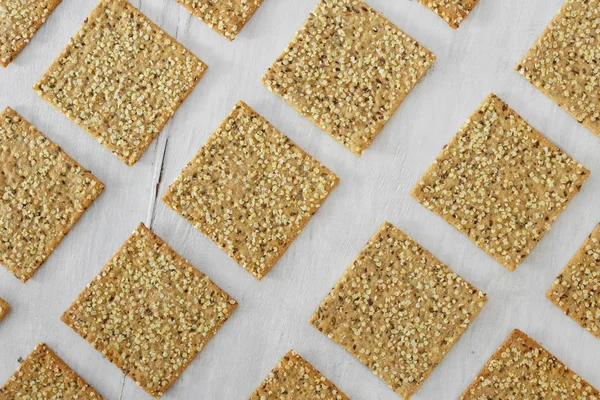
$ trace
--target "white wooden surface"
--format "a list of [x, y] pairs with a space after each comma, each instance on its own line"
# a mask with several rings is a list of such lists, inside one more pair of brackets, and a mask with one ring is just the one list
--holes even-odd
[[[6, 69], [0, 70], [0, 108], [13, 107], [104, 182], [106, 189], [28, 284], [22, 284], [5, 269], [0, 267], [0, 295], [12, 304], [12, 311], [0, 325], [0, 383], [5, 381], [37, 342], [46, 342], [107, 399], [148, 399], [148, 395], [59, 320], [59, 316], [142, 220], [186, 258], [239, 301], [240, 306], [166, 395], [164, 399], [242, 399], [247, 398], [289, 348], [295, 349], [354, 399], [395, 399], [400, 398], [352, 356], [308, 324], [309, 317], [365, 243], [385, 219], [402, 229], [463, 277], [489, 294], [489, 302], [413, 399], [456, 399], [513, 328], [524, 330], [595, 386], [600, 388], [600, 342], [564, 314], [543, 296], [556, 276], [600, 220], [600, 140], [513, 71], [515, 66], [559, 9], [564, 0], [482, 0], [458, 31], [453, 31], [441, 19], [414, 0], [367, 0], [370, 4], [436, 54], [438, 60], [361, 158], [356, 157], [262, 86], [259, 79], [315, 6], [318, 0], [266, 0], [236, 40], [230, 44], [173, 0], [132, 0], [133, 4], [207, 63], [209, 71], [138, 163], [131, 169], [41, 99], [30, 89], [96, 4], [96, 0], [64, 0], [19, 57]], [[408, 193], [443, 146], [490, 92], [495, 92], [540, 131], [592, 171], [590, 180], [523, 264], [513, 273], [508, 272], [452, 227], [413, 200]], [[162, 194], [239, 99], [246, 101], [289, 137], [338, 174], [342, 182], [270, 273], [259, 283], [214, 244], [160, 201]]]

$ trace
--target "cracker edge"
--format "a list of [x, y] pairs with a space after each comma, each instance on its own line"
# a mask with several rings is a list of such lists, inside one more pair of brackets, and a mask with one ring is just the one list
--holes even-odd
[[320, 129], [326, 133], [332, 138], [354, 154], [360, 157], [366, 149], [370, 147], [377, 137], [393, 116], [400, 105], [424, 77], [431, 68], [436, 60], [436, 56], [418, 41], [402, 30], [390, 20], [381, 13], [371, 7], [367, 4], [360, 0], [362, 4], [369, 11], [384, 19], [395, 29], [405, 35], [407, 40], [414, 41], [419, 47], [423, 49], [427, 57], [431, 60], [431, 64], [425, 69], [419, 78], [414, 84], [409, 91], [405, 93], [401, 93], [396, 102], [391, 104], [390, 114], [390, 118], [377, 126], [376, 131], [372, 139], [367, 143], [365, 147], [355, 151], [351, 149], [327, 130], [327, 129], [314, 119], [311, 115], [303, 113], [292, 101], [291, 99], [287, 100], [281, 95], [273, 90], [266, 82], [267, 73], [270, 73], [273, 66], [280, 58], [284, 54], [288, 52], [291, 44], [296, 42], [300, 35], [308, 24], [311, 17], [315, 16], [320, 6], [320, 1], [317, 5], [310, 13], [301, 27], [295, 34], [283, 51], [279, 54], [261, 78], [261, 83], [272, 93], [283, 100], [301, 115], [309, 120]]
[[452, 13], [453, 18], [448, 17], [448, 20], [428, 6], [426, 2], [428, 0], [418, 0], [420, 4], [421, 4], [437, 15], [451, 27], [452, 29], [457, 30], [461, 24], [465, 21], [468, 16], [477, 5], [479, 2], [479, 0], [475, 0], [475, 2], [472, 9], [468, 11], [464, 18], [459, 22], [455, 22], [457, 18], [456, 18], [458, 14], [456, 12]]
[[[140, 223], [136, 229], [128, 236], [120, 247], [106, 263], [102, 268], [90, 281], [74, 301], [60, 317], [61, 321], [71, 328], [76, 334], [90, 344], [95, 351], [101, 354], [104, 358], [108, 360], [147, 393], [154, 398], [160, 398], [180, 377], [183, 372], [196, 358], [204, 347], [210, 341], [229, 318], [238, 305], [238, 303], [231, 295], [221, 288], [206, 275], [201, 272], [173, 249], [169, 244], [147, 227], [144, 223]], [[202, 279], [206, 278], [213, 285], [228, 296], [227, 307], [229, 314], [225, 319], [218, 323], [204, 336], [209, 338], [204, 342], [201, 349], [186, 363], [176, 370], [171, 380], [164, 387], [162, 393], [152, 393], [145, 388], [127, 373], [124, 372], [119, 360], [110, 359], [94, 346], [90, 341], [77, 331], [68, 314], [75, 303], [79, 302], [86, 292], [90, 283], [94, 281], [103, 271], [108, 271], [112, 261], [115, 260], [125, 247], [133, 235], [133, 234], [139, 230], [145, 231], [150, 234], [153, 240], [157, 240], [163, 243], [167, 251], [176, 258], [187, 263], [198, 277]]]
[[195, 57], [203, 69], [195, 83], [193, 83], [174, 108], [174, 110], [170, 117], [165, 120], [162, 125], [157, 126], [158, 132], [144, 147], [140, 147], [137, 157], [124, 158], [114, 152], [98, 140], [98, 137], [87, 130], [84, 123], [79, 123], [70, 117], [56, 104], [46, 96], [46, 93], [42, 91], [41, 86], [42, 82], [46, 81], [49, 75], [50, 69], [62, 58], [66, 55], [67, 50], [71, 48], [71, 39], [78, 37], [82, 34], [87, 23], [87, 18], [96, 13], [101, 11], [105, 4], [112, 2], [113, 0], [101, 0], [90, 13], [79, 29], [69, 40], [66, 46], [45, 71], [36, 84], [34, 84], [33, 89], [39, 96], [74, 124], [78, 126], [98, 142], [104, 148], [117, 157], [127, 165], [131, 167], [139, 160], [149, 147], [160, 134], [164, 128], [166, 124], [170, 121], [189, 95], [200, 81], [208, 69], [208, 65], [201, 60], [193, 53], [177, 40], [170, 35], [151, 20], [137, 8], [126, 0], [114, 0], [123, 6], [123, 4], [127, 4], [134, 9], [147, 20], [152, 27], [157, 30], [162, 32], [166, 38], [170, 39], [193, 57]]
[[0, 312], [0, 320], [1, 322], [6, 315], [7, 315], [10, 310], [10, 304], [5, 301], [4, 299], [0, 298], [0, 307], [2, 308], [2, 312]]
[[[322, 163], [306, 152], [286, 135], [269, 122], [264, 116], [253, 109], [243, 101], [239, 100], [232, 110], [225, 116], [223, 120], [210, 136], [206, 142], [187, 164], [162, 197], [162, 201], [189, 223], [193, 227], [199, 230], [226, 253], [230, 258], [260, 281], [276, 264], [290, 246], [302, 232], [307, 224], [319, 210], [339, 183], [340, 180], [338, 176]], [[243, 108], [248, 112], [257, 116], [270, 127], [289, 140], [290, 144], [294, 145], [302, 154], [311, 159], [319, 165], [335, 178], [334, 184], [329, 191], [315, 212], [298, 227], [296, 235], [284, 246], [281, 249], [269, 267], [264, 270], [261, 275], [249, 270], [237, 260], [231, 256], [226, 247], [215, 241], [209, 236], [209, 234], [181, 215], [171, 202], [170, 199], [171, 186], [175, 184], [184, 171], [191, 167], [193, 162], [196, 158], [201, 150], [209, 145], [214, 139], [216, 132], [224, 127], [233, 112], [238, 106]]]
[[[528, 257], [530, 253], [526, 255], [517, 263], [508, 264], [503, 261], [496, 255], [489, 254], [486, 250], [482, 248], [466, 233], [461, 231], [450, 221], [444, 217], [443, 212], [436, 206], [435, 210], [431, 210], [423, 203], [428, 199], [422, 194], [421, 187], [422, 178], [433, 173], [440, 157], [446, 154], [449, 148], [457, 142], [459, 135], [465, 132], [466, 125], [471, 122], [473, 115], [477, 114], [480, 110], [486, 110], [492, 100], [498, 100], [505, 104], [509, 105], [495, 94], [491, 93], [466, 120], [457, 132], [445, 146], [421, 177], [410, 193], [413, 198], [423, 205], [425, 208], [444, 220], [451, 226], [466, 237], [479, 249], [494, 259], [511, 272], [514, 272], [519, 265]], [[553, 143], [536, 129], [525, 119], [511, 107], [509, 106], [513, 113], [517, 116], [533, 129], [533, 131], [539, 135], [539, 142], [547, 146], [556, 148], [582, 166], [585, 176], [581, 185], [582, 187], [590, 176], [591, 172], [561, 148]], [[567, 208], [568, 204], [572, 201], [580, 190], [579, 190], [564, 204], [563, 211]], [[550, 229], [544, 231], [539, 239], [532, 248], [532, 251]], [[555, 218], [549, 222], [552, 227], [553, 222], [562, 214], [562, 210]]]
[[593, 388], [593, 386], [582, 377], [576, 373], [549, 351], [519, 329], [514, 329], [503, 343], [502, 343], [488, 360], [472, 382], [463, 393], [458, 400], [466, 400], [471, 399], [469, 391], [478, 387], [478, 380], [487, 369], [488, 365], [493, 361], [497, 359], [502, 359], [501, 355], [505, 349], [510, 347], [514, 343], [516, 343], [520, 338], [530, 348], [544, 351], [556, 359], [573, 375], [577, 375], [580, 379], [582, 385], [587, 385]]
[[9, 57], [7, 61], [3, 62], [0, 59], [0, 65], [6, 68], [10, 63], [16, 59], [16, 58], [30, 42], [40, 28], [45, 22], [52, 14], [56, 8], [61, 2], [63, 0], [50, 0], [48, 4], [48, 8], [49, 10], [48, 14], [46, 18], [38, 19], [33, 26], [34, 32], [30, 38], [25, 39], [22, 45], [15, 51], [9, 54]]
[[565, 107], [569, 104], [565, 103], [561, 104], [554, 98], [549, 90], [545, 89], [544, 85], [537, 86], [535, 82], [527, 78], [519, 71], [525, 68], [524, 63], [529, 58], [533, 59], [534, 50], [543, 43], [544, 38], [548, 35], [555, 26], [559, 26], [564, 12], [570, 4], [569, 0], [564, 2], [557, 14], [550, 22], [535, 42], [530, 48], [525, 55], [517, 64], [514, 69], [516, 72], [534, 87], [544, 93], [548, 98], [580, 124], [589, 130], [593, 134], [600, 137], [600, 130], [589, 122], [589, 115], [582, 122]]
[[314, 325], [314, 321], [318, 321], [317, 312], [323, 302], [333, 296], [333, 291], [341, 279], [349, 273], [351, 268], [361, 256], [364, 249], [369, 246], [375, 237], [379, 236], [379, 234], [391, 228], [396, 229], [407, 238], [420, 247], [424, 255], [438, 261], [442, 265], [453, 273], [469, 286], [478, 292], [483, 294], [483, 306], [476, 311], [465, 328], [456, 338], [444, 354], [439, 354], [435, 364], [432, 368], [423, 375], [423, 379], [421, 383], [415, 386], [414, 391], [401, 393], [397, 391], [389, 385], [387, 381], [378, 376], [376, 377], [383, 382], [393, 391], [401, 396], [404, 400], [408, 400], [415, 394], [416, 394], [432, 373], [456, 344], [463, 336], [471, 324], [479, 314], [487, 302], [488, 298], [487, 294], [477, 288], [449, 267], [411, 237], [386, 220], [378, 229], [376, 233], [370, 237], [368, 241], [360, 250], [358, 254], [338, 279], [326, 297], [320, 302], [315, 311], [310, 318], [309, 322], [317, 331], [326, 336], [336, 344], [366, 367], [369, 371], [373, 373], [371, 369], [343, 346], [324, 332], [319, 329]]
[[[63, 240], [76, 224], [97, 197], [98, 198], [104, 189], [104, 184], [87, 169], [74, 159], [56, 143], [50, 139], [33, 124], [20, 114], [11, 108], [7, 107], [0, 115], [0, 118], [7, 116], [16, 116], [22, 119], [22, 121], [34, 129], [34, 131], [55, 146], [58, 151], [62, 153], [69, 160], [80, 167], [84, 175], [86, 175], [90, 180], [95, 181], [98, 186], [98, 192], [96, 196], [82, 203], [82, 212], [75, 216], [75, 218], [71, 226], [67, 229], [63, 230], [63, 235], [54, 247], [42, 262], [36, 268], [30, 275], [19, 276], [10, 268], [3, 264], [12, 274], [24, 283], [25, 283], [41, 268]], [[2, 258], [0, 255], [0, 262], [2, 262]]]
[[98, 400], [103, 400], [104, 398], [85, 380], [70, 367], [51, 349], [44, 343], [39, 343], [33, 350], [17, 368], [6, 383], [0, 389], [1, 390], [5, 390], [7, 386], [11, 381], [13, 376], [20, 372], [21, 369], [29, 359], [34, 361], [46, 355], [50, 356], [58, 365], [62, 372], [63, 376], [67, 376], [76, 381], [80, 380], [84, 385], [81, 391], [91, 392], [96, 395]]
[[[553, 283], [546, 293], [546, 297], [567, 316], [570, 318], [587, 331], [599, 339], [600, 339], [600, 331], [595, 333], [591, 331], [588, 327], [583, 326], [582, 324], [576, 316], [567, 314], [566, 308], [559, 305], [557, 298], [553, 296], [555, 284]], [[561, 271], [557, 277], [564, 274], [573, 264], [578, 263], [580, 259], [584, 258], [585, 248], [589, 243], [592, 236], [596, 231], [600, 231], [600, 223], [594, 229], [588, 236], [584, 242], [575, 254]]]

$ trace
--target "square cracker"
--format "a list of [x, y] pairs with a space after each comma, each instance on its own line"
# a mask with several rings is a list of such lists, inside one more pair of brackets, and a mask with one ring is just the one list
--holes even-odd
[[219, 33], [229, 40], [233, 40], [260, 6], [263, 0], [220, 0], [216, 1], [212, 0], [176, 0], [186, 7], [192, 14], [201, 19]]
[[1, 297], [0, 300], [0, 321], [6, 316], [10, 309], [10, 305], [4, 300]]
[[486, 295], [462, 279], [413, 240], [389, 223], [384, 223], [363, 249], [313, 315], [310, 321], [315, 327], [341, 346], [369, 368], [405, 400], [410, 399], [459, 338], [487, 301]]
[[518, 72], [596, 135], [600, 136], [600, 0], [567, 0], [558, 14], [535, 44], [515, 68]]
[[102, 190], [103, 184], [71, 158], [58, 146], [47, 138], [32, 125], [12, 109], [6, 108], [0, 116], [0, 262], [22, 281], [26, 282], [42, 264]]
[[337, 176], [306, 153], [246, 104], [240, 101], [167, 191], [162, 200], [215, 242], [233, 259], [259, 279], [263, 278], [322, 204], [338, 182]]
[[338, 400], [348, 400], [350, 399], [330, 381], [316, 369], [293, 350], [290, 350], [283, 358], [257, 389], [250, 397], [249, 400], [286, 399], [315, 399]]
[[99, 400], [104, 399], [92, 387], [79, 376], [45, 344], [41, 343], [37, 345], [33, 351], [21, 364], [12, 376], [0, 390], [0, 400], [65, 399]]
[[63, 315], [61, 319], [153, 397], [160, 397], [175, 381], [227, 319], [237, 306], [237, 302], [179, 255], [160, 238], [141, 223], [130, 237]]
[[426, 6], [436, 13], [450, 25], [453, 29], [457, 29], [462, 22], [464, 20], [477, 4], [479, 0], [419, 0], [420, 3]]
[[586, 241], [557, 278], [546, 295], [555, 304], [567, 315], [572, 318], [598, 338], [600, 339], [600, 226], [599, 224]]
[[207, 68], [205, 64], [125, 0], [102, 0], [88, 17], [79, 31], [34, 87], [39, 95], [90, 134], [127, 164], [132, 165], [137, 161], [179, 106], [197, 84]]
[[534, 247], [568, 203], [579, 191], [589, 175], [589, 171], [540, 134], [499, 98], [492, 94], [483, 103], [445, 148], [412, 191], [412, 195], [426, 207], [442, 217], [510, 271], [514, 271]]
[[594, 388], [536, 342], [516, 328], [486, 364], [477, 377], [460, 398], [460, 400], [543, 399], [563, 399], [596, 400], [600, 397], [600, 392]]
[[357, 155], [361, 154], [370, 144], [403, 100], [436, 59], [434, 55], [361, 0], [321, 0], [304, 25], [263, 77], [262, 82], [273, 92], [280, 96], [298, 111]]
[[0, 65], [6, 67], [23, 49], [29, 42], [36, 32], [62, 0], [0, 0]]

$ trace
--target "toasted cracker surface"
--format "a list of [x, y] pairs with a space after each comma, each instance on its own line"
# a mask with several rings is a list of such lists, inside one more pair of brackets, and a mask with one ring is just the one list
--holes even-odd
[[22, 281], [27, 281], [52, 252], [95, 198], [99, 195], [103, 188], [103, 184], [71, 158], [58, 146], [48, 139], [14, 110], [7, 108], [0, 116], [0, 262]]
[[556, 279], [546, 296], [569, 316], [600, 339], [600, 225], [598, 225], [576, 254]]
[[312, 316], [310, 321], [315, 327], [344, 348], [369, 368], [404, 399], [409, 399], [418, 389], [462, 334], [487, 301], [487, 296], [462, 279], [427, 251], [391, 224], [385, 222], [371, 239]]
[[6, 316], [10, 309], [10, 305], [4, 300], [1, 297], [0, 300], [0, 321]]
[[419, 0], [420, 3], [426, 6], [436, 13], [449, 24], [452, 28], [457, 29], [462, 22], [477, 4], [479, 0]]
[[567, 0], [558, 14], [535, 44], [517, 66], [518, 72], [595, 134], [600, 137], [600, 0]]
[[361, 154], [370, 144], [403, 100], [436, 59], [434, 55], [362, 1], [356, 0], [321, 0], [306, 22], [282, 54], [269, 69], [262, 79], [263, 83], [273, 92], [280, 96], [298, 111], [357, 155]]
[[162, 240], [141, 223], [131, 236], [64, 314], [61, 319], [151, 395], [158, 398], [170, 387], [221, 326], [237, 306], [237, 302], [181, 257]]
[[423, 205], [440, 216], [471, 239], [482, 249], [512, 272], [531, 251], [561, 212], [580, 189], [590, 172], [541, 135], [496, 95], [490, 95], [444, 149], [411, 193]]
[[461, 396], [460, 400], [540, 399], [556, 400], [563, 399], [596, 400], [600, 398], [600, 392], [594, 388], [536, 342], [516, 328], [487, 363], [474, 381]]
[[125, 0], [101, 0], [79, 31], [34, 87], [39, 95], [90, 134], [127, 164], [132, 165], [136, 162], [201, 78], [207, 68], [205, 64], [166, 33]]
[[264, 0], [220, 0], [216, 1], [212, 0], [176, 0], [190, 10], [192, 14], [201, 19], [215, 30], [229, 40], [233, 40], [252, 16]]
[[350, 400], [347, 396], [310, 364], [294, 351], [290, 350], [267, 377], [256, 391], [250, 396], [249, 400], [302, 399]]
[[163, 199], [166, 203], [214, 241], [236, 261], [260, 280], [276, 262], [338, 183], [338, 177], [302, 150], [261, 116], [244, 103], [240, 101], [168, 190]]
[[62, 0], [0, 0], [0, 65], [6, 67], [12, 61], [13, 61], [31, 39], [39, 28]]
[[80, 377], [44, 343], [37, 345], [33, 351], [21, 364], [13, 375], [0, 390], [0, 399], [5, 400], [63, 399], [98, 400], [103, 399], [95, 390]]

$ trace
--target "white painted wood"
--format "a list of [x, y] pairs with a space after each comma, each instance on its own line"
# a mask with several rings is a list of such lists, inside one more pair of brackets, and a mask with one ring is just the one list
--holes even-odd
[[[5, 269], [0, 267], [0, 295], [12, 304], [11, 314], [0, 325], [0, 382], [4, 382], [38, 342], [44, 341], [108, 399], [149, 399], [148, 395], [59, 320], [60, 315], [142, 220], [186, 258], [239, 301], [239, 308], [166, 395], [164, 399], [246, 399], [289, 348], [295, 349], [354, 399], [399, 399], [395, 393], [350, 355], [307, 323], [310, 315], [380, 224], [386, 219], [407, 233], [458, 273], [490, 295], [488, 304], [413, 399], [457, 399], [512, 328], [523, 329], [595, 386], [600, 388], [600, 342], [544, 298], [548, 286], [600, 220], [600, 140], [512, 70], [560, 8], [563, 0], [482, 0], [457, 32], [416, 1], [367, 0], [370, 4], [437, 55], [437, 63], [410, 95], [364, 155], [359, 159], [262, 86], [259, 79], [301, 25], [318, 0], [267, 0], [233, 43], [225, 40], [173, 0], [136, 0], [132, 3], [209, 65], [207, 74], [138, 163], [131, 169], [37, 96], [31, 88], [94, 6], [97, 0], [64, 0], [21, 55], [6, 69], [0, 70], [0, 108], [12, 106], [103, 181], [106, 189], [44, 265], [27, 284], [22, 284]], [[502, 97], [535, 127], [592, 171], [591, 178], [530, 256], [514, 273], [508, 272], [457, 231], [409, 197], [409, 192], [442, 147], [491, 91]], [[221, 250], [159, 200], [169, 185], [239, 99], [246, 101], [298, 144], [338, 174], [342, 182], [270, 273], [259, 283]]]

